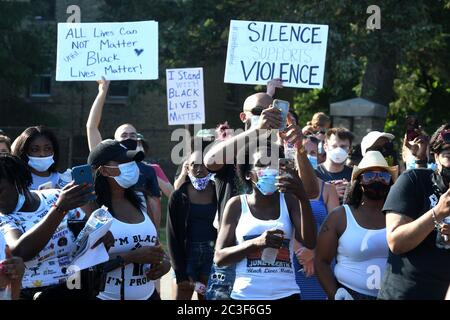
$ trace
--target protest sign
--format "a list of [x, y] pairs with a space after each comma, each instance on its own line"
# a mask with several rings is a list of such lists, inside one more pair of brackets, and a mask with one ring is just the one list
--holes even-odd
[[109, 80], [146, 80], [158, 78], [158, 23], [154, 21], [143, 21], [139, 22], [111, 23], [58, 23], [56, 81], [88, 81], [99, 80], [102, 76]]
[[250, 84], [266, 84], [270, 79], [281, 78], [285, 87], [312, 88], [322, 88], [323, 82], [328, 32], [328, 25], [300, 24], [231, 20], [230, 26], [225, 75], [225, 83]]
[[168, 119], [169, 125], [200, 124], [205, 123], [204, 100], [203, 77], [203, 68], [186, 68], [182, 69], [166, 69], [167, 89], [167, 97]]

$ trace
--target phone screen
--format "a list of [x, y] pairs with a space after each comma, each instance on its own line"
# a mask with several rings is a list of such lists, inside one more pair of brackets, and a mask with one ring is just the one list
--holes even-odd
[[[72, 178], [76, 185], [80, 185], [85, 183], [93, 185], [94, 184], [91, 165], [86, 164], [88, 165], [83, 165], [74, 167], [72, 170]], [[93, 196], [89, 198], [90, 201], [94, 201], [96, 199], [96, 195], [91, 195]], [[93, 187], [92, 186], [92, 191], [94, 191]]]

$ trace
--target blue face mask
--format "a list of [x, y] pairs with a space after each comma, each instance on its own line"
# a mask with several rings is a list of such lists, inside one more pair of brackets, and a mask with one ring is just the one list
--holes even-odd
[[259, 191], [264, 195], [270, 195], [274, 194], [277, 190], [277, 186], [275, 185], [276, 181], [276, 176], [278, 175], [278, 171], [279, 170], [266, 168], [267, 169], [262, 169], [257, 171], [258, 180], [255, 184]]
[[308, 157], [309, 161], [314, 169], [317, 169], [318, 164], [318, 160], [316, 156], [308, 155], [307, 154], [307, 159]]
[[135, 161], [118, 165], [118, 167], [120, 170], [120, 175], [118, 176], [113, 177], [115, 180], [122, 188], [127, 189], [131, 187], [137, 183], [139, 178], [139, 169]]
[[13, 212], [17, 212], [21, 209], [22, 209], [23, 206], [25, 202], [25, 195], [21, 194], [16, 187], [18, 193], [18, 197], [16, 206], [14, 210], [13, 211]]

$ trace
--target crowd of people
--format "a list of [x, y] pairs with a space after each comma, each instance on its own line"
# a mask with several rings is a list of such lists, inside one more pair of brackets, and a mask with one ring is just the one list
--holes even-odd
[[[446, 122], [429, 137], [420, 126], [417, 118], [409, 116], [400, 154], [394, 146], [395, 135], [371, 130], [354, 146], [355, 136], [347, 128], [333, 127], [331, 119], [324, 113], [316, 113], [302, 129], [293, 110], [283, 119], [282, 112], [272, 104], [276, 88], [282, 88], [282, 81], [277, 79], [269, 81], [266, 92], [255, 93], [245, 99], [239, 118], [246, 130], [235, 134], [225, 122], [213, 130], [202, 130], [192, 140], [191, 151], [179, 168], [172, 184], [160, 165], [144, 161], [149, 151], [148, 143], [132, 124], [122, 124], [115, 130], [114, 139], [103, 140], [99, 127], [110, 82], [102, 79], [86, 125], [89, 154], [86, 160], [92, 171], [92, 183], [75, 184], [70, 169], [61, 170], [58, 137], [44, 125], [26, 128], [13, 142], [3, 131], [0, 135], [0, 299], [50, 300], [54, 299], [101, 300], [160, 300], [159, 279], [170, 272], [172, 299], [189, 301], [195, 292], [199, 300], [369, 300], [450, 299], [450, 123]], [[67, 285], [77, 236], [92, 213], [105, 207], [113, 218], [109, 231], [93, 247], [104, 244], [110, 260], [80, 272], [82, 286], [74, 289]], [[161, 205], [161, 196], [168, 197], [167, 213]], [[161, 242], [160, 232], [167, 233], [167, 246]]]

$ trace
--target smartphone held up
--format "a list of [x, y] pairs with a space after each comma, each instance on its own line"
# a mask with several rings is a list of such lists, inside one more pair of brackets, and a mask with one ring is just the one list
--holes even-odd
[[287, 125], [287, 118], [289, 111], [289, 102], [284, 100], [274, 99], [273, 102], [273, 107], [276, 108], [281, 111], [282, 115], [282, 123], [279, 129], [280, 131], [284, 131], [286, 129]]

